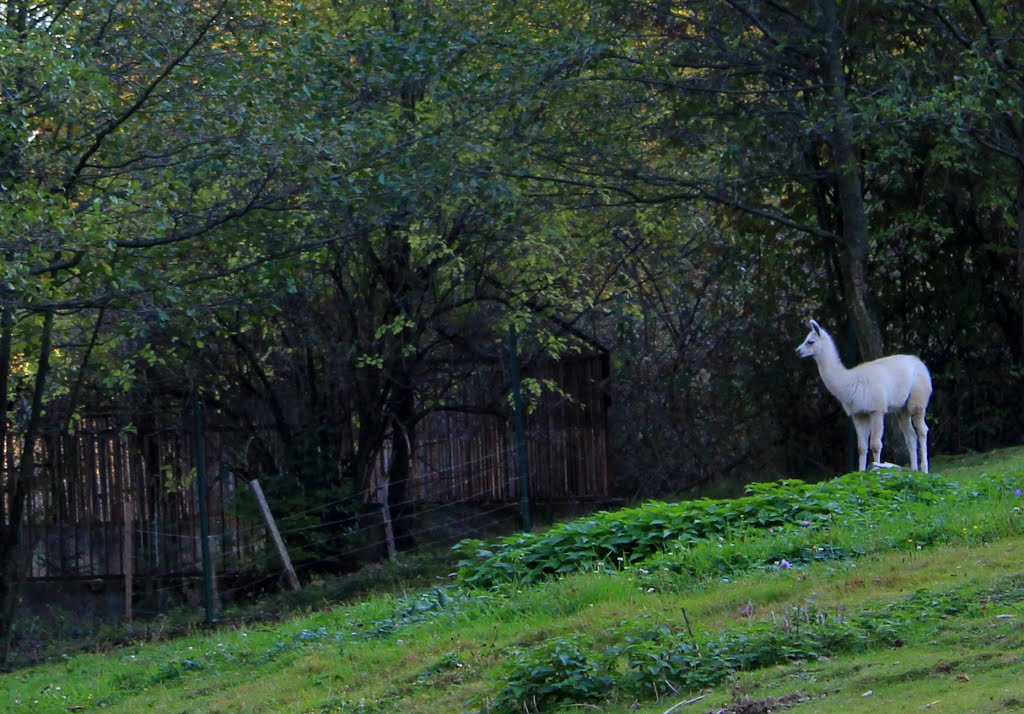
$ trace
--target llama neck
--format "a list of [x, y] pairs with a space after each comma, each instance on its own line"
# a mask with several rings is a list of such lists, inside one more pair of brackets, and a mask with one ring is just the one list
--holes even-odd
[[820, 343], [821, 347], [814, 356], [821, 377], [827, 389], [834, 395], [838, 396], [843, 392], [848, 381], [849, 371], [843, 364], [833, 341], [829, 338]]

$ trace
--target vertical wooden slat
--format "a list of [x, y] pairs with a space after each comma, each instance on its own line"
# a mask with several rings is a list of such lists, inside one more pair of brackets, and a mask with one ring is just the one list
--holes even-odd
[[[95, 454], [95, 440], [90, 432], [83, 432], [83, 455], [86, 461], [83, 465], [85, 470], [84, 475], [89, 485], [88, 494], [88, 505], [83, 515], [86, 534], [86, 541], [85, 546], [86, 550], [85, 559], [88, 564], [89, 572], [82, 574], [96, 575], [96, 568], [93, 545], [94, 541], [93, 535], [97, 502], [96, 497], [97, 486], [96, 481], [96, 472], [97, 466]], [[94, 427], [94, 423], [90, 421], [90, 429]]]
[[113, 521], [111, 494], [113, 477], [110, 451], [111, 447], [108, 431], [109, 421], [103, 425], [103, 431], [98, 435], [97, 442], [101, 479], [101, 493], [99, 521], [98, 526], [101, 537], [101, 551], [103, 566], [102, 574], [114, 574], [116, 570], [113, 560], [112, 553], [114, 545], [111, 541], [112, 533], [110, 527]]
[[134, 560], [133, 538], [134, 514], [131, 501], [125, 501], [123, 505], [122, 569], [124, 578], [124, 594], [125, 618], [130, 623], [133, 619], [133, 582]]

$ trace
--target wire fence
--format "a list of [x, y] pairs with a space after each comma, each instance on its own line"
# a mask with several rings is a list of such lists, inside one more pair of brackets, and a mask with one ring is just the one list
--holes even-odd
[[[202, 597], [202, 534], [192, 506], [176, 503], [197, 490], [191, 478], [169, 480], [174, 489], [144, 491], [160, 497], [140, 509], [141, 495], [99, 479], [95, 491], [108, 501], [113, 493], [126, 502], [105, 504], [102, 510], [108, 521], [46, 522], [45, 517], [63, 513], [51, 507], [53, 501], [34, 492], [27, 525], [28, 580], [35, 588], [28, 604], [38, 617], [53, 617], [55, 613], [80, 611], [84, 600], [108, 601], [91, 616], [98, 620], [118, 617], [150, 618], [177, 608], [200, 608]], [[428, 472], [421, 460], [406, 483], [390, 483], [391, 488], [404, 485], [405, 498], [389, 504], [391, 511], [404, 513], [405, 535], [421, 547], [444, 547], [466, 538], [506, 532], [518, 526], [519, 508], [516, 473], [511, 467], [505, 480], [463, 490], [459, 496], [449, 488], [454, 473], [451, 463]], [[377, 483], [369, 487], [299, 511], [274, 513], [276, 525], [295, 562], [301, 578], [308, 580], [314, 569], [324, 566], [316, 554], [331, 553], [330, 570], [350, 570], [388, 557], [388, 536]], [[249, 485], [227, 471], [211, 471], [208, 487], [210, 507], [209, 541], [214, 573], [214, 595], [219, 609], [279, 586], [282, 568], [265, 521], [242, 513], [237, 504]], [[455, 472], [471, 471], [498, 462], [514, 465], [514, 449], [509, 448], [455, 465]], [[448, 500], [425, 501], [424, 493], [438, 493], [445, 487]], [[217, 452], [207, 444], [207, 457], [216, 464]], [[190, 516], [179, 521], [168, 516], [171, 511]], [[162, 471], [173, 478], [173, 468]], [[162, 499], [175, 502], [171, 509]]]
[[[25, 601], [29, 614], [39, 617], [66, 617], [70, 614], [98, 619], [119, 619], [128, 611], [134, 618], [150, 618], [180, 607], [200, 607], [202, 595], [201, 536], [187, 528], [168, 527], [156, 530], [151, 522], [134, 518], [121, 524], [106, 524], [106, 556], [82, 563], [91, 569], [84, 572], [37, 575], [47, 570], [37, 542], [33, 548], [29, 595]], [[315, 538], [316, 549], [332, 552], [336, 561], [353, 570], [361, 564], [382, 559], [388, 548], [380, 505], [367, 502], [375, 493], [368, 489], [300, 512], [275, 514], [280, 534], [288, 546]], [[278, 588], [282, 570], [264, 521], [235, 521], [227, 531], [219, 528], [223, 523], [211, 523], [209, 539], [214, 566], [214, 594], [217, 610], [265, 591]], [[444, 503], [427, 503], [414, 496], [390, 506], [410, 510], [408, 535], [424, 546], [447, 546], [467, 537], [505, 531], [514, 526], [518, 506], [498, 501], [482, 502], [474, 496]], [[159, 542], [161, 552], [176, 552], [179, 567], [172, 571], [155, 568], [153, 546]], [[333, 519], [330, 514], [358, 504], [364, 507], [360, 514]], [[317, 562], [298, 563], [299, 574], [306, 579]], [[235, 542], [245, 542], [249, 558], [241, 560]], [[448, 477], [443, 473], [417, 475], [416, 479]], [[65, 529], [70, 542], [75, 529]], [[84, 605], [90, 600], [98, 603], [90, 608]]]
[[[67, 609], [76, 608], [75, 592], [129, 599], [120, 607], [142, 617], [199, 599], [203, 544], [197, 493], [195, 435], [186, 415], [170, 416], [159, 426], [130, 430], [115, 416], [93, 416], [83, 420], [73, 434], [49, 434], [36, 445], [36, 473], [28, 497], [23, 535], [27, 581], [40, 596], [30, 598], [32, 607], [63, 607], [59, 595], [67, 592]], [[507, 420], [491, 415], [438, 412], [419, 424], [409, 478], [401, 482], [387, 479], [390, 450], [385, 447], [366, 487], [355, 491], [341, 482], [323, 503], [290, 512], [280, 510], [287, 499], [272, 500], [277, 526], [299, 569], [351, 570], [366, 562], [380, 560], [388, 554], [387, 513], [393, 513], [405, 537], [422, 546], [448, 544], [465, 537], [515, 527], [520, 498], [515, 449]], [[527, 450], [532, 498], [537, 502], [599, 502], [609, 498], [604, 395], [596, 386], [606, 373], [606, 365], [584, 363], [581, 368], [553, 367], [551, 375], [573, 398], [557, 398], [529, 417]], [[276, 583], [281, 567], [266, 524], [252, 502], [248, 480], [238, 471], [240, 435], [234, 430], [209, 424], [204, 431], [209, 544], [216, 573], [216, 596], [225, 603]], [[3, 447], [0, 468], [7, 477], [17, 464], [19, 443], [12, 437]]]

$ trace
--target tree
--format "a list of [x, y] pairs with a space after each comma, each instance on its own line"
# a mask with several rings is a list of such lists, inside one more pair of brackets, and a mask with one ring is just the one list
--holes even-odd
[[[915, 17], [937, 37], [944, 41], [936, 63], [954, 70], [936, 77], [934, 101], [924, 104], [923, 110], [948, 131], [959, 135], [964, 149], [956, 154], [961, 166], [969, 167], [982, 162], [993, 170], [974, 169], [980, 173], [1000, 176], [1000, 180], [984, 187], [980, 202], [1005, 212], [1012, 219], [1001, 226], [998, 222], [990, 228], [1015, 255], [1017, 288], [1013, 307], [1007, 311], [1013, 314], [1000, 322], [1010, 328], [1004, 330], [1016, 362], [1024, 360], [1024, 126], [1019, 111], [1024, 101], [1024, 58], [1020, 53], [1022, 12], [1015, 6], [986, 7], [980, 3], [970, 3], [961, 7], [916, 1], [914, 5]], [[1008, 186], [1003, 179], [1009, 173], [1014, 179]], [[980, 149], [982, 158], [972, 152]], [[1012, 233], [1003, 237], [1004, 228]]]
[[[609, 29], [628, 28], [606, 53], [595, 78], [606, 84], [621, 83], [635, 88], [629, 105], [637, 109], [607, 127], [596, 127], [588, 148], [607, 141], [616, 131], [667, 149], [659, 158], [649, 152], [615, 155], [592, 150], [561, 162], [561, 172], [548, 175], [552, 180], [569, 181], [647, 204], [691, 200], [707, 200], [760, 223], [760, 231], [827, 249], [835, 257], [842, 298], [864, 358], [878, 357], [883, 349], [882, 333], [871, 308], [870, 261], [872, 250], [869, 221], [871, 199], [865, 188], [870, 157], [866, 152], [874, 129], [863, 118], [875, 115], [891, 86], [886, 72], [913, 48], [912, 27], [904, 13], [885, 2], [842, 6], [831, 0], [767, 4], [728, 0], [714, 3], [608, 2]], [[889, 29], [885, 39], [879, 39], [875, 29], [880, 22]]]
[[[44, 425], [65, 426], [76, 405], [65, 403], [65, 419], [58, 419], [51, 407], [62, 394], [75, 393], [96, 341], [73, 342], [84, 325], [98, 325], [97, 311], [135, 307], [140, 296], [165, 295], [214, 271], [198, 261], [175, 271], [175, 259], [220, 226], [279, 199], [271, 159], [251, 153], [243, 160], [238, 151], [248, 142], [240, 115], [246, 106], [229, 93], [240, 88], [240, 52], [233, 51], [227, 29], [245, 10], [219, 2], [184, 8], [146, 2], [124, 3], [90, 2], [74, 5], [35, 4], [24, 0], [0, 4], [3, 96], [0, 106], [0, 226], [3, 278], [0, 311], [0, 387], [6, 408], [3, 437], [16, 433], [19, 447], [4, 439], [7, 456], [18, 465], [5, 473], [5, 508], [0, 544], [0, 661], [6, 662], [21, 566], [20, 533], [28, 484], [36, 477], [35, 440]], [[50, 377], [72, 374], [70, 381], [56, 384]]]
[[[292, 49], [276, 72], [291, 83], [277, 89], [289, 95], [294, 112], [290, 132], [302, 139], [290, 161], [309, 170], [307, 189], [298, 199], [304, 217], [292, 245], [307, 245], [288, 313], [274, 316], [292, 349], [306, 354], [312, 373], [327, 375], [338, 409], [306, 427], [339, 435], [342, 480], [354, 492], [366, 489], [383, 452], [388, 452], [386, 476], [399, 535], [407, 531], [405, 488], [419, 420], [451, 397], [448, 393], [481, 342], [503, 333], [509, 316], [548, 312], [569, 292], [560, 280], [574, 271], [545, 261], [559, 258], [558, 229], [543, 226], [542, 208], [527, 199], [507, 168], [519, 155], [511, 135], [532, 97], [552, 93], [582, 49], [558, 31], [537, 43], [529, 15], [476, 3], [448, 4], [401, 3], [385, 9], [339, 4], [317, 16], [319, 33], [300, 26], [284, 44]], [[252, 333], [232, 339], [251, 367], [260, 336]], [[282, 383], [256, 376], [271, 412]]]

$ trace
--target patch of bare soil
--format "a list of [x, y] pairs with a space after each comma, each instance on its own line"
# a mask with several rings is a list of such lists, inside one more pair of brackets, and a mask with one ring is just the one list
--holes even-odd
[[724, 708], [709, 711], [704, 714], [767, 714], [787, 710], [800, 703], [810, 700], [799, 692], [795, 692], [778, 698], [770, 697], [763, 699], [756, 699], [742, 698], [736, 700]]

